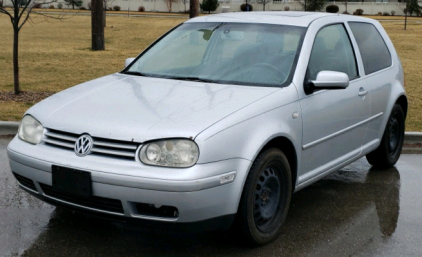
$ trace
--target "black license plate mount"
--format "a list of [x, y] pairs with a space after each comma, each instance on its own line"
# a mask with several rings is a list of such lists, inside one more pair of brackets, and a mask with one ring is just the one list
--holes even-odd
[[70, 168], [53, 165], [52, 168], [52, 185], [54, 189], [60, 191], [71, 194], [86, 197], [92, 196], [92, 188], [91, 173], [86, 171]]

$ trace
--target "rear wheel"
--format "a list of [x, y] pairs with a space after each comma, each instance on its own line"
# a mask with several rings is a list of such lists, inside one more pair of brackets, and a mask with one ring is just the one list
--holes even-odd
[[393, 108], [386, 126], [380, 145], [377, 149], [365, 156], [370, 164], [376, 167], [380, 167], [384, 168], [393, 166], [397, 162], [399, 158], [401, 153], [404, 140], [405, 124], [405, 118], [403, 110], [401, 106], [396, 103]]
[[286, 157], [283, 152], [275, 148], [270, 148], [260, 154], [254, 163], [248, 175], [242, 195], [237, 218], [238, 226], [242, 234], [248, 242], [254, 245], [262, 245], [271, 241], [277, 237], [284, 222], [289, 208], [292, 191], [292, 183], [290, 167]]

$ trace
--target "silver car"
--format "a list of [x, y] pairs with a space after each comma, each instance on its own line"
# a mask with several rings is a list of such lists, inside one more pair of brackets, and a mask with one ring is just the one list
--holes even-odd
[[11, 169], [20, 186], [28, 192], [49, 203], [113, 217], [146, 220], [155, 224], [203, 225], [207, 228], [227, 228], [233, 225], [248, 242], [258, 245], [268, 243], [277, 236], [287, 215], [292, 194], [344, 166], [364, 156], [373, 166], [388, 167], [397, 163], [403, 144], [405, 120], [408, 105], [405, 93], [403, 69], [392, 43], [383, 28], [377, 21], [356, 16], [298, 12], [254, 12], [218, 14], [191, 19], [174, 28], [151, 45], [136, 58], [126, 60], [126, 67], [123, 71], [75, 86], [48, 98], [29, 109], [23, 117], [18, 134], [9, 144], [8, 153]]

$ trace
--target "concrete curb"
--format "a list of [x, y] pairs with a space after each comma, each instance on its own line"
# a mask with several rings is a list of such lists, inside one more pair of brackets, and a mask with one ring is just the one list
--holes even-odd
[[406, 132], [405, 135], [405, 142], [411, 144], [422, 143], [422, 132]]
[[0, 121], [0, 136], [9, 135], [15, 135], [17, 132], [20, 122], [1, 121]]
[[406, 132], [405, 135], [405, 140], [404, 145], [402, 151], [402, 153], [409, 154], [422, 154], [422, 132]]
[[[420, 146], [416, 146], [418, 144], [422, 144], [422, 132], [406, 132], [405, 135], [405, 144], [408, 144], [404, 148], [411, 151], [413, 148], [422, 149]], [[20, 123], [18, 122], [2, 121], [0, 121], [0, 136], [11, 135], [15, 135], [17, 132]], [[408, 146], [411, 145], [416, 145], [414, 146], [416, 147]]]

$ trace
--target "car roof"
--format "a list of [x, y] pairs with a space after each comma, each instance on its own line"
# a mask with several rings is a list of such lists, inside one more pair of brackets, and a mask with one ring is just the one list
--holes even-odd
[[317, 19], [327, 17], [331, 17], [338, 16], [341, 21], [340, 15], [343, 19], [351, 15], [345, 15], [329, 13], [315, 12], [286, 11], [268, 11], [266, 12], [237, 12], [225, 13], [203, 16], [194, 18], [187, 21], [185, 23], [198, 22], [224, 22], [247, 23], [263, 23], [268, 24], [287, 25], [291, 25], [303, 27], [308, 27], [310, 23]]

